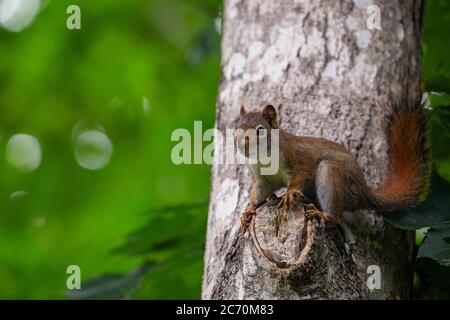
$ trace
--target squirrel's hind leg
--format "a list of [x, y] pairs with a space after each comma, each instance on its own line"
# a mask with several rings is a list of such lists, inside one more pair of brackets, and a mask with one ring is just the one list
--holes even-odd
[[339, 203], [338, 194], [343, 190], [336, 190], [336, 185], [344, 185], [340, 183], [341, 177], [337, 173], [340, 171], [336, 170], [336, 165], [331, 162], [327, 161], [322, 161], [319, 165], [316, 172], [316, 177], [315, 181], [316, 189], [316, 193], [317, 199], [321, 209], [322, 214], [325, 216], [325, 220], [333, 220], [339, 223], [340, 219], [341, 211], [338, 204]]

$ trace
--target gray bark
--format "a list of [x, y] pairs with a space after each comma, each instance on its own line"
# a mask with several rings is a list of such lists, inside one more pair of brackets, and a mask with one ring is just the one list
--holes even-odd
[[[370, 186], [376, 188], [381, 184], [388, 165], [386, 135], [383, 121], [388, 111], [382, 108], [391, 95], [399, 94], [403, 85], [418, 85], [420, 77], [420, 36], [422, 1], [308, 0], [301, 1], [289, 0], [274, 1], [264, 0], [224, 0], [222, 46], [222, 74], [217, 105], [217, 128], [222, 131], [231, 127], [242, 102], [248, 111], [259, 110], [264, 103], [274, 104], [279, 111], [281, 127], [290, 133], [323, 137], [343, 144], [356, 156]], [[290, 263], [300, 256], [300, 261], [295, 267], [277, 266], [259, 252], [250, 237], [239, 234], [239, 216], [248, 201], [252, 177], [248, 167], [241, 165], [214, 165], [211, 197], [210, 201], [202, 297], [206, 299], [383, 299], [408, 298], [411, 292], [414, 236], [411, 232], [397, 230], [386, 224], [381, 216], [368, 211], [346, 212], [341, 226], [329, 224], [323, 229], [313, 222], [304, 223], [302, 208], [290, 213], [281, 223], [278, 236], [275, 231], [275, 209], [269, 205], [262, 208], [255, 222], [256, 236], [262, 247], [271, 252], [274, 260]], [[381, 30], [368, 30], [366, 23], [368, 18], [367, 7], [375, 3], [381, 10]], [[378, 265], [381, 270], [381, 289], [369, 290], [366, 283], [368, 276], [367, 269], [369, 265]]]

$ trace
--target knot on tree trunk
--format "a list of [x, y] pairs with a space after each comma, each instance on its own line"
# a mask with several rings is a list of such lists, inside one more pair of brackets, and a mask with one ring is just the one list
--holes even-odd
[[251, 222], [249, 229], [250, 239], [253, 243], [255, 257], [260, 267], [267, 266], [267, 261], [272, 272], [276, 272], [289, 283], [290, 287], [300, 295], [334, 298], [338, 297], [342, 298], [342, 292], [353, 293], [346, 298], [355, 298], [360, 295], [359, 291], [360, 285], [351, 280], [355, 276], [350, 255], [346, 252], [344, 244], [345, 243], [343, 231], [339, 226], [331, 222], [326, 222], [323, 227], [318, 220], [306, 217], [304, 206], [300, 202], [293, 210], [286, 210], [278, 208], [279, 198], [272, 198], [258, 208], [255, 216]]
[[311, 249], [313, 238], [319, 231], [320, 227], [311, 220], [306, 218], [304, 207], [300, 202], [294, 210], [286, 210], [282, 208], [278, 208], [279, 198], [272, 198], [267, 202], [256, 210], [257, 213], [251, 222], [249, 229], [250, 236], [256, 249], [263, 259], [265, 258], [276, 267], [284, 272], [288, 272], [305, 263], [307, 256]]

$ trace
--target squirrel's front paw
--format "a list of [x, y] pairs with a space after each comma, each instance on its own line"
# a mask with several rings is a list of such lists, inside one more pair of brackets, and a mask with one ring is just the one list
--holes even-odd
[[288, 189], [283, 197], [278, 207], [278, 208], [282, 208], [286, 210], [294, 208], [297, 203], [297, 198], [301, 199], [299, 200], [304, 200], [304, 197], [303, 193], [297, 190], [293, 190], [289, 191]]
[[249, 227], [254, 215], [256, 214], [254, 207], [250, 206], [248, 206], [244, 212], [242, 214], [240, 218], [241, 224], [241, 229], [240, 227], [241, 233], [243, 235], [247, 232], [248, 228]]

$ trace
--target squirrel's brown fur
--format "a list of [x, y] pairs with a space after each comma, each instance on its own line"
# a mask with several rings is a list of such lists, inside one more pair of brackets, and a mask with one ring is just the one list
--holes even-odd
[[[378, 190], [370, 190], [355, 157], [341, 145], [322, 138], [295, 136], [279, 129], [280, 168], [278, 173], [272, 176], [264, 176], [259, 173], [258, 166], [254, 166], [255, 182], [252, 189], [250, 202], [241, 220], [244, 233], [248, 223], [255, 212], [255, 208], [271, 194], [281, 187], [288, 187], [281, 205], [286, 208], [294, 203], [295, 195], [305, 199], [309, 199], [311, 203], [305, 206], [307, 215], [319, 217], [323, 221], [330, 218], [339, 222], [341, 214], [344, 210], [373, 209], [383, 212], [389, 212], [413, 206], [418, 202], [421, 193], [426, 188], [428, 171], [426, 137], [426, 122], [425, 111], [420, 104], [420, 96], [407, 93], [389, 108], [389, 117], [386, 121], [389, 145], [389, 173], [383, 186]], [[236, 122], [236, 127], [244, 130], [262, 128], [268, 130], [267, 140], [269, 139], [271, 130], [279, 128], [275, 107], [268, 105], [260, 112], [246, 112], [242, 106], [240, 117]], [[244, 143], [248, 142], [237, 137], [236, 142]], [[314, 206], [319, 205], [320, 210]]]

